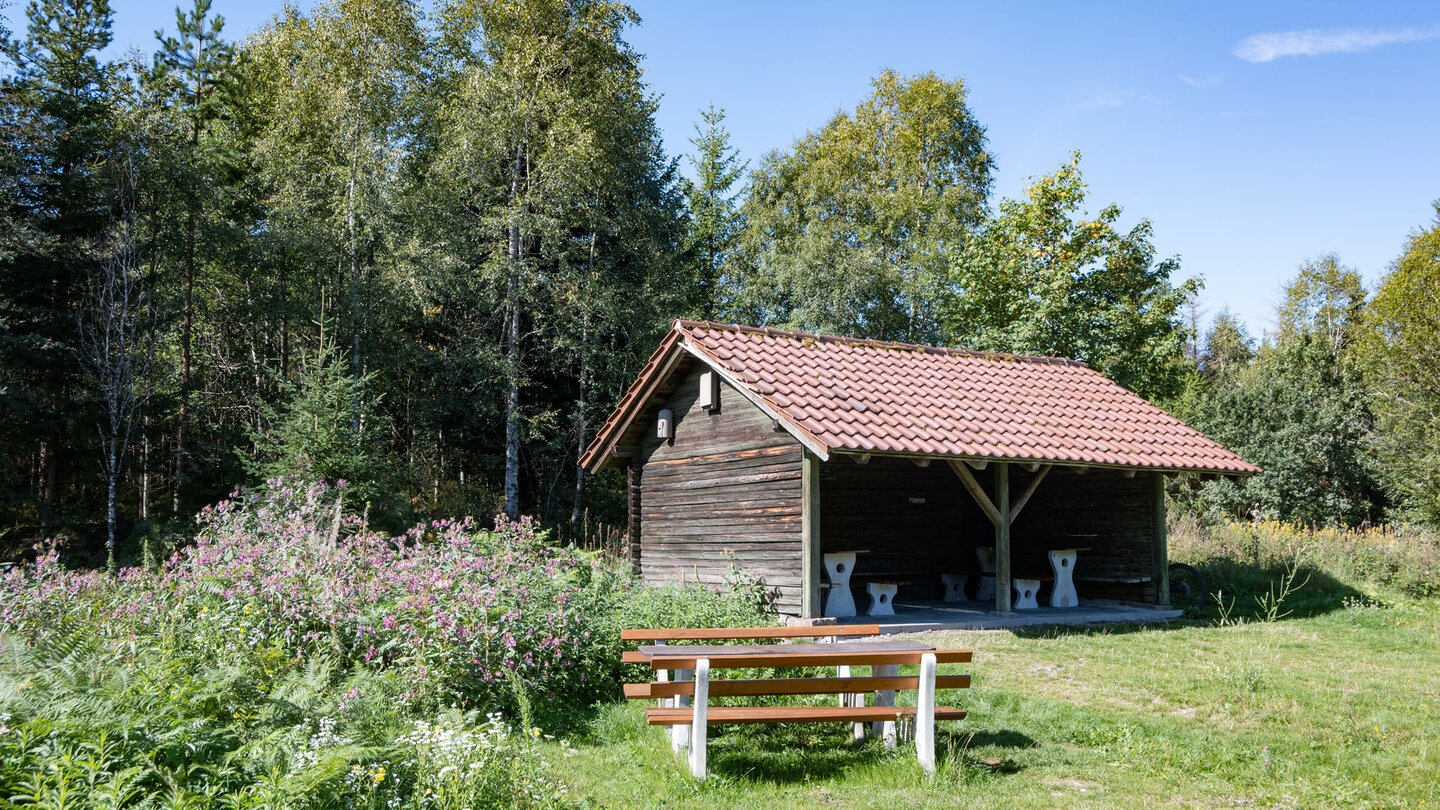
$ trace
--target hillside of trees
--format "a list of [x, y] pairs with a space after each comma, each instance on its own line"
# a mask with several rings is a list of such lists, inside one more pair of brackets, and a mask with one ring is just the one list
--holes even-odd
[[66, 535], [98, 561], [183, 534], [193, 513], [241, 484], [289, 474], [348, 481], [355, 514], [388, 530], [436, 515], [532, 514], [567, 540], [622, 516], [619, 479], [586, 480], [575, 460], [673, 318], [702, 318], [961, 347], [1076, 357], [1166, 407], [1268, 471], [1244, 482], [1175, 480], [1175, 502], [1210, 519], [1270, 518], [1320, 524], [1440, 520], [1440, 219], [1424, 226], [1373, 291], [1334, 255], [1306, 262], [1286, 289], [1275, 332], [1256, 336], [1223, 310], [1205, 327], [1177, 258], [1157, 257], [1148, 220], [1124, 230], [1119, 206], [1087, 200], [1079, 154], [1064, 155], [1018, 199], [994, 198], [995, 163], [960, 79], [880, 72], [864, 102], [821, 123], [789, 147], [750, 159], [731, 147], [722, 109], [701, 110], [686, 154], [668, 154], [655, 124], [656, 99], [624, 34], [640, 21], [626, 5], [602, 0], [445, 0], [429, 12], [407, 0], [330, 0], [305, 11], [290, 8], [245, 41], [231, 41], [207, 0], [180, 12], [147, 53], [106, 61], [113, 17], [106, 0], [37, 0], [3, 32], [0, 139], [0, 560], [42, 536]]

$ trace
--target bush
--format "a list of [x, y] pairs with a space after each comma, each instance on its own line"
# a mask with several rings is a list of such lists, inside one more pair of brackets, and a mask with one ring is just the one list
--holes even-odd
[[[13, 794], [39, 806], [76, 785], [136, 797], [223, 793], [241, 807], [491, 806], [553, 806], [567, 801], [528, 741], [531, 733], [581, 728], [597, 703], [619, 698], [621, 677], [619, 629], [624, 626], [709, 626], [765, 623], [762, 585], [737, 579], [733, 595], [696, 587], [659, 591], [640, 587], [621, 560], [549, 544], [530, 521], [498, 521], [495, 530], [481, 530], [470, 519], [435, 522], [386, 538], [340, 510], [345, 487], [277, 480], [202, 511], [196, 542], [154, 570], [125, 567], [117, 576], [65, 569], [54, 544], [41, 549], [34, 563], [0, 577], [0, 716], [0, 800]], [[513, 734], [501, 717], [520, 722]]]
[[1203, 567], [1213, 593], [1221, 589], [1234, 596], [1264, 591], [1287, 570], [1299, 569], [1312, 580], [1301, 598], [1328, 599], [1336, 603], [1359, 595], [1359, 589], [1389, 589], [1409, 597], [1432, 597], [1440, 595], [1440, 536], [1410, 527], [1312, 528], [1274, 521], [1224, 522], [1208, 526], [1183, 517], [1170, 523], [1171, 557]]

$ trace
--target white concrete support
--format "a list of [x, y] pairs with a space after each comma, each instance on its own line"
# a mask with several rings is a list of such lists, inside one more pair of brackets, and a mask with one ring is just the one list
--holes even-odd
[[697, 779], [705, 780], [707, 773], [706, 756], [707, 752], [708, 692], [710, 663], [708, 659], [702, 658], [696, 660], [694, 675], [695, 686], [693, 704], [689, 760], [692, 773]]
[[1040, 580], [1019, 578], [1012, 581], [1016, 597], [1013, 608], [1017, 610], [1039, 609], [1039, 604], [1036, 597], [1040, 588]]
[[[690, 746], [690, 727], [685, 725], [677, 725], [672, 727], [672, 751], [677, 752]], [[690, 705], [690, 697], [682, 695], [676, 695], [672, 700], [672, 706], [676, 708], [683, 708]], [[674, 681], [686, 681], [691, 679], [692, 675], [691, 670], [685, 669], [679, 669], [674, 672]]]
[[935, 768], [935, 708], [937, 660], [934, 653], [924, 653], [921, 658], [915, 726], [915, 742], [918, 761], [927, 775], [933, 775]]
[[849, 584], [854, 568], [857, 555], [852, 552], [823, 554], [823, 564], [828, 580], [827, 584], [828, 594], [825, 599], [823, 615], [827, 617], [843, 618], [856, 616], [856, 608]]
[[867, 616], [883, 616], [894, 615], [893, 599], [898, 591], [898, 585], [888, 583], [868, 582], [865, 586], [871, 601], [866, 613]]
[[1073, 580], [1074, 567], [1079, 553], [1074, 549], [1065, 549], [1061, 550], [1050, 550], [1047, 555], [1055, 577], [1049, 603], [1051, 608], [1070, 608], [1078, 606], [1078, 597]]
[[967, 600], [965, 591], [968, 584], [968, 575], [948, 573], [942, 573], [941, 577], [945, 592], [944, 593], [943, 602], [958, 602]]
[[[981, 572], [994, 574], [996, 569], [995, 560], [995, 547], [976, 547], [976, 553]], [[992, 602], [995, 598], [995, 578], [982, 576], [977, 587], [976, 599], [983, 602]]]
[[[887, 721], [877, 721], [872, 724], [872, 734], [883, 739], [885, 747], [894, 749], [897, 745], [897, 737], [896, 724], [894, 720]], [[890, 690], [875, 692], [874, 705], [879, 706], [893, 707], [895, 703], [895, 692]], [[898, 665], [879, 665], [872, 668], [872, 675], [876, 677], [898, 677]]]

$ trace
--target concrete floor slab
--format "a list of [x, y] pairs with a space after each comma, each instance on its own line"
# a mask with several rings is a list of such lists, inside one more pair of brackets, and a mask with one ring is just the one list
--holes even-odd
[[894, 603], [895, 615], [872, 617], [862, 615], [838, 620], [838, 624], [878, 624], [884, 634], [945, 630], [969, 630], [1012, 629], [1030, 627], [1103, 624], [1131, 624], [1169, 621], [1183, 616], [1183, 611], [1126, 604], [1105, 600], [1081, 600], [1081, 604], [1073, 608], [1054, 608], [1046, 607], [1003, 614], [995, 612], [993, 603], [921, 601], [897, 599]]

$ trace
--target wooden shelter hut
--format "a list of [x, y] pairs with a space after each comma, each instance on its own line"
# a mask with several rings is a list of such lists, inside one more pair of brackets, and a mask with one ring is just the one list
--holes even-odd
[[860, 551], [855, 577], [901, 579], [911, 597], [939, 600], [946, 571], [975, 572], [978, 548], [994, 548], [995, 611], [1010, 613], [1012, 578], [1046, 568], [1046, 549], [1085, 549], [1074, 570], [1081, 597], [1154, 605], [1169, 604], [1163, 476], [1178, 473], [1248, 475], [1259, 468], [1080, 362], [806, 334], [708, 322], [676, 321], [580, 460], [587, 472], [620, 466], [628, 476], [628, 538], [634, 566], [648, 583], [722, 583], [737, 569], [761, 578], [775, 591], [780, 612], [809, 619], [822, 614], [822, 554]]

